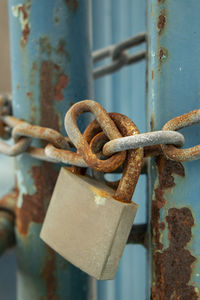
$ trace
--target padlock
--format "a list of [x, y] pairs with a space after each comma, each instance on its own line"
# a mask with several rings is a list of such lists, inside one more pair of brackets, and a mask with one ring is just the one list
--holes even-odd
[[[52, 248], [67, 260], [85, 272], [99, 280], [106, 280], [114, 278], [119, 264], [122, 253], [127, 241], [137, 210], [138, 205], [131, 201], [132, 195], [142, 166], [143, 154], [143, 149], [129, 150], [125, 164], [124, 171], [117, 190], [115, 191], [107, 185], [88, 176], [75, 174], [69, 169], [62, 167], [53, 194], [43, 225], [40, 237]], [[121, 131], [126, 131], [126, 135], [134, 134], [138, 133], [137, 127], [126, 117], [119, 114], [109, 115], [115, 122]], [[127, 123], [127, 119], [129, 127], [125, 128]], [[132, 177], [136, 182], [131, 182]]]

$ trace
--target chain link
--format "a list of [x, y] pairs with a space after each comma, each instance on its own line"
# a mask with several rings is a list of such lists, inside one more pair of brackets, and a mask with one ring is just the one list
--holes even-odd
[[115, 45], [111, 45], [106, 47], [105, 48], [94, 51], [92, 55], [94, 64], [95, 63], [109, 57], [113, 60], [110, 64], [94, 68], [93, 75], [94, 79], [96, 79], [108, 74], [110, 74], [118, 70], [124, 66], [127, 65], [138, 62], [146, 57], [146, 51], [144, 50], [138, 52], [134, 54], [129, 54], [127, 50], [131, 48], [145, 42], [146, 38], [146, 33], [141, 33], [137, 35], [123, 41]]

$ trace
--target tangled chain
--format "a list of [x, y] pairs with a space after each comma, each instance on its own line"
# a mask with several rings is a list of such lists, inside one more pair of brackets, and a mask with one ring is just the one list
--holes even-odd
[[[167, 158], [177, 161], [185, 161], [198, 159], [200, 156], [200, 145], [186, 149], [179, 149], [184, 144], [185, 140], [183, 135], [175, 131], [182, 128], [196, 124], [200, 122], [200, 110], [195, 110], [171, 120], [165, 124], [161, 131], [150, 132], [123, 137], [109, 115], [101, 105], [91, 100], [82, 101], [73, 105], [67, 113], [65, 119], [65, 127], [69, 137], [62, 136], [58, 131], [48, 128], [33, 125], [9, 115], [12, 111], [10, 102], [5, 98], [0, 98], [0, 135], [2, 139], [6, 139], [11, 135], [15, 144], [10, 145], [0, 140], [0, 153], [11, 156], [16, 156], [25, 152], [35, 158], [56, 163], [60, 162], [80, 167], [91, 167], [97, 170], [108, 172], [115, 170], [123, 162], [122, 154], [124, 150], [134, 149], [144, 147], [145, 156], [157, 155], [162, 151]], [[87, 111], [92, 112], [96, 117], [96, 123], [90, 124], [82, 136], [76, 124], [76, 120], [80, 114]], [[48, 142], [44, 148], [32, 147], [32, 140], [36, 138]], [[101, 154], [93, 154], [98, 152], [96, 148], [102, 149]], [[78, 152], [71, 152], [74, 145]], [[93, 135], [90, 139], [90, 144], [87, 142], [88, 136]], [[107, 158], [106, 160], [101, 160], [100, 156]], [[96, 167], [94, 162], [97, 158], [99, 162], [96, 161]]]

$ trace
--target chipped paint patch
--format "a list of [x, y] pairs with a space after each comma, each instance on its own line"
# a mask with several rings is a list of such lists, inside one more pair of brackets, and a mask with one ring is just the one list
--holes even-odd
[[22, 33], [21, 42], [21, 46], [24, 48], [26, 45], [28, 41], [29, 36], [31, 29], [31, 25], [29, 19], [30, 14], [31, 6], [32, 5], [31, 0], [27, 0], [26, 3], [17, 5], [16, 6], [12, 6], [12, 12], [14, 17], [19, 19], [21, 26]]

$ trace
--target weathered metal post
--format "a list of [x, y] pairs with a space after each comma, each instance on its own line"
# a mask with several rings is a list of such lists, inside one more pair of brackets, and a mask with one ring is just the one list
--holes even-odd
[[[24, 119], [32, 123], [53, 128], [63, 132], [63, 120], [66, 110], [76, 101], [91, 97], [91, 50], [89, 20], [90, 16], [90, 9], [89, 0], [45, 0], [41, 1], [21, 0], [9, 0], [10, 28], [13, 102], [14, 115], [19, 118]], [[21, 155], [16, 161], [16, 171], [19, 194], [17, 206], [16, 230], [18, 265], [17, 281], [18, 285], [18, 299], [46, 299], [50, 300], [57, 299], [94, 299], [92, 295], [92, 281], [88, 276], [65, 261], [41, 241], [39, 237], [40, 230], [58, 173], [54, 165], [29, 158], [25, 155]]]
[[[199, 299], [200, 278], [199, 251], [200, 242], [199, 237], [200, 224], [199, 203], [199, 193], [200, 183], [199, 179], [200, 166], [199, 162], [188, 162], [183, 164], [168, 160], [161, 156], [149, 165], [149, 199], [153, 201], [149, 211], [149, 233], [152, 237], [149, 242], [149, 266], [153, 266], [152, 274], [150, 267], [149, 281], [152, 285], [151, 293], [152, 299]], [[149, 52], [148, 71], [148, 129], [159, 130], [170, 119], [187, 112], [199, 108], [199, 93], [200, 59], [199, 55], [200, 47], [200, 20], [198, 14], [200, 7], [199, 1], [192, 1], [189, 6], [186, 0], [179, 1], [151, 0], [148, 2], [148, 48]], [[183, 130], [187, 141], [186, 146], [199, 144], [200, 133], [199, 128], [195, 126]]]

